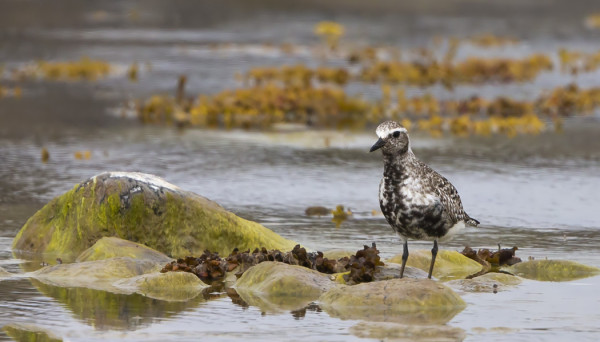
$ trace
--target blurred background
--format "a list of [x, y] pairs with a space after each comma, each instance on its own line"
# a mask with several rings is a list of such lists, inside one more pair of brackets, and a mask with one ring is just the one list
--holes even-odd
[[[520, 258], [567, 258], [600, 267], [597, 198], [600, 186], [600, 2], [588, 0], [479, 1], [475, 0], [375, 1], [341, 0], [319, 1], [235, 0], [207, 1], [148, 1], [1, 0], [0, 11], [0, 264], [9, 271], [20, 272], [19, 263], [10, 252], [11, 241], [29, 216], [54, 197], [87, 178], [104, 171], [136, 171], [155, 174], [183, 188], [207, 197], [245, 218], [258, 221], [277, 232], [316, 250], [343, 248], [354, 250], [375, 241], [384, 258], [400, 253], [401, 245], [379, 212], [377, 193], [382, 171], [381, 155], [368, 153], [377, 123], [391, 118], [408, 127], [415, 154], [451, 180], [458, 189], [468, 213], [483, 223], [480, 229], [470, 229], [440, 248], [518, 246]], [[121, 313], [122, 325], [76, 311], [48, 290], [44, 294], [27, 280], [0, 283], [0, 326], [12, 322], [32, 322], [53, 326], [58, 335], [71, 340], [168, 338], [193, 322], [212, 339], [225, 340], [233, 330], [236, 337], [254, 340], [288, 335], [292, 340], [330, 336], [329, 340], [359, 339], [347, 331], [352, 322], [336, 320], [315, 309], [301, 314], [261, 315], [260, 309], [235, 306], [225, 294], [206, 305], [166, 306], [146, 315]], [[465, 329], [469, 339], [484, 337], [494, 340], [517, 337], [561, 340], [573, 336], [588, 340], [598, 335], [599, 302], [586, 300], [588, 286], [566, 283], [557, 288], [528, 286], [503, 298], [505, 305], [477, 297], [465, 297], [471, 305], [447, 324]], [[347, 215], [343, 220], [305, 215], [305, 208], [318, 205], [333, 209], [342, 204]], [[207, 310], [243, 323], [216, 328]], [[117, 301], [152, 306], [136, 298], [122, 296]], [[498, 326], [511, 326], [509, 331], [484, 330]], [[414, 248], [429, 248], [429, 244], [411, 243]], [[597, 277], [584, 285], [599, 285]], [[491, 309], [494, 319], [483, 319]], [[555, 293], [548, 303], [546, 293]]]

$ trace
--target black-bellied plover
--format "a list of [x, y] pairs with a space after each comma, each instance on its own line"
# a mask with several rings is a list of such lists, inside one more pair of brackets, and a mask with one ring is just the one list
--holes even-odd
[[380, 207], [387, 221], [404, 242], [400, 277], [402, 278], [408, 256], [408, 239], [433, 241], [432, 256], [428, 277], [431, 278], [438, 249], [438, 241], [446, 241], [455, 233], [466, 226], [476, 226], [480, 223], [475, 219], [471, 218], [464, 210], [458, 193], [454, 186], [445, 178], [417, 158], [411, 150], [409, 138], [406, 128], [393, 121], [387, 121], [380, 124], [376, 129], [376, 133], [379, 138], [375, 144], [371, 147], [370, 152], [381, 149], [383, 153], [384, 163], [384, 171], [379, 190]]

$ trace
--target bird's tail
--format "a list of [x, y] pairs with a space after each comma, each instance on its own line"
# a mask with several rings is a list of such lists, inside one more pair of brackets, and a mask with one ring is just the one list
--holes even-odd
[[466, 221], [466, 225], [476, 227], [481, 223], [479, 221], [473, 218], [469, 217], [468, 218]]

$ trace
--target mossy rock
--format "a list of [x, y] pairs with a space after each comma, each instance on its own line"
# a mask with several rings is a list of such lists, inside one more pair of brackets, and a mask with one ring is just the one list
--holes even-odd
[[502, 273], [491, 272], [471, 279], [459, 279], [450, 281], [445, 284], [451, 287], [466, 292], [487, 292], [492, 293], [506, 290], [521, 283], [522, 279], [513, 275]]
[[133, 277], [148, 273], [157, 272], [161, 269], [161, 265], [151, 261], [143, 260], [138, 260], [126, 257], [121, 257], [110, 259], [67, 264], [60, 264], [52, 266], [47, 266], [31, 273], [30, 276], [47, 284], [62, 287], [82, 287], [119, 293], [131, 293], [131, 291], [125, 291], [113, 285], [114, 282], [121, 279]]
[[97, 241], [94, 245], [83, 252], [77, 257], [76, 262], [103, 260], [118, 257], [129, 257], [135, 259], [152, 261], [157, 263], [164, 264], [171, 262], [173, 260], [164, 254], [140, 244], [115, 237], [103, 237]]
[[328, 275], [304, 267], [276, 262], [264, 262], [250, 268], [239, 278], [234, 287], [237, 292], [248, 304], [256, 306], [268, 311], [289, 310], [301, 309], [312, 301], [316, 300], [322, 294], [334, 286]]
[[[482, 270], [482, 265], [456, 251], [443, 250], [439, 250], [437, 256], [433, 272], [433, 276], [442, 281], [446, 281], [456, 279], [463, 279]], [[409, 255], [406, 266], [416, 267], [429, 273], [431, 260], [431, 250], [415, 250], [409, 251]], [[387, 260], [387, 262], [401, 264], [403, 255], [399, 254]]]
[[528, 279], [543, 281], [569, 281], [594, 276], [600, 274], [600, 269], [596, 267], [586, 265], [571, 261], [563, 260], [532, 260], [530, 261], [522, 262], [509, 267], [501, 268], [504, 270], [518, 276]]
[[444, 324], [465, 308], [466, 304], [457, 294], [448, 287], [435, 281], [427, 279], [417, 279], [403, 278], [376, 282], [364, 283], [352, 286], [340, 285], [328, 291], [319, 298], [320, 306], [332, 316], [344, 319], [354, 319], [374, 321], [385, 321], [409, 324]]
[[463, 341], [466, 337], [466, 331], [460, 328], [443, 325], [413, 325], [385, 322], [361, 322], [349, 328], [351, 333], [360, 338], [366, 338], [375, 339], [381, 341]]
[[180, 257], [191, 255], [201, 255], [205, 249], [227, 255], [236, 247], [242, 250], [264, 247], [270, 249], [291, 250], [296, 244], [257, 223], [245, 220], [226, 210], [216, 203], [194, 193], [183, 190], [155, 176], [130, 172], [106, 172], [90, 178], [64, 194], [55, 198], [30, 218], [15, 237], [12, 247], [16, 253], [51, 253], [63, 259], [74, 258], [101, 238], [112, 236], [139, 243], [171, 256]]
[[5, 333], [15, 341], [19, 342], [24, 341], [47, 342], [60, 342], [63, 340], [45, 328], [33, 324], [15, 323], [10, 323], [12, 324], [5, 325], [2, 329]]
[[338, 260], [345, 257], [349, 257], [357, 253], [355, 252], [357, 251], [353, 251], [341, 249], [333, 249], [331, 250], [323, 251], [323, 257], [332, 260]]
[[201, 292], [210, 286], [203, 282], [194, 274], [187, 272], [169, 272], [165, 273], [152, 273], [117, 281], [112, 284], [116, 287], [138, 293], [151, 298], [168, 301], [187, 301], [201, 294]]
[[338, 284], [346, 284], [346, 280], [343, 277], [350, 274], [350, 271], [346, 271], [348, 272], [335, 273], [331, 275], [330, 274], [330, 279], [334, 282]]

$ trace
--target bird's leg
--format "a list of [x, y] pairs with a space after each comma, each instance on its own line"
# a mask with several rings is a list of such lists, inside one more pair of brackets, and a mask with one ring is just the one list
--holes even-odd
[[434, 240], [434, 245], [431, 251], [432, 253], [432, 258], [428, 276], [429, 279], [431, 279], [435, 261], [437, 255], [438, 249], [438, 247], [437, 240]]
[[405, 268], [406, 263], [409, 255], [408, 248], [407, 240], [404, 240], [403, 250], [402, 259], [402, 264], [400, 274], [400, 279], [401, 277], [402, 279]]

